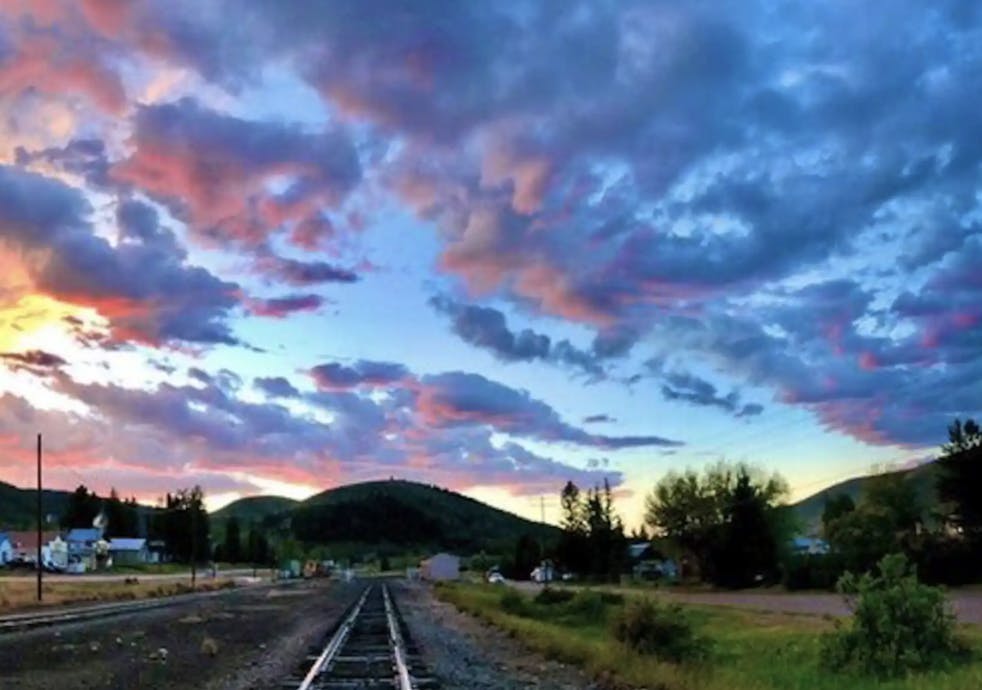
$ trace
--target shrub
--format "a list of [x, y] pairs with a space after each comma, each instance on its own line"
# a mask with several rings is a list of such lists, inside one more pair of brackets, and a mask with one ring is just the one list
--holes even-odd
[[793, 591], [797, 590], [814, 589], [834, 590], [837, 582], [843, 573], [841, 559], [834, 554], [796, 554], [789, 557], [782, 565], [782, 583], [786, 589]]
[[501, 594], [500, 603], [500, 608], [505, 612], [513, 615], [524, 616], [529, 615], [529, 603], [525, 596], [513, 589], [509, 588]]
[[561, 604], [568, 602], [575, 597], [575, 592], [564, 589], [557, 589], [546, 587], [539, 592], [533, 599], [536, 604], [548, 605]]
[[854, 613], [850, 625], [837, 624], [837, 630], [823, 638], [822, 662], [836, 670], [852, 668], [870, 675], [885, 677], [902, 675], [908, 672], [945, 666], [962, 654], [963, 650], [955, 638], [955, 618], [948, 608], [943, 590], [919, 582], [915, 573], [902, 553], [883, 557], [878, 566], [878, 574], [867, 573], [860, 577], [846, 572], [837, 585], [838, 591], [847, 596]]
[[676, 663], [692, 661], [707, 657], [709, 650], [709, 642], [695, 633], [693, 626], [679, 605], [660, 605], [647, 597], [630, 601], [618, 614], [613, 621], [613, 633], [615, 638], [637, 653]]

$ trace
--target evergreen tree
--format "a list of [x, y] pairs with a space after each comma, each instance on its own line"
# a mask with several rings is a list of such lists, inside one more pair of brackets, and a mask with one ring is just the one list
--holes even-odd
[[237, 563], [241, 561], [242, 557], [240, 527], [238, 517], [230, 517], [227, 523], [224, 542], [223, 555], [228, 562]]

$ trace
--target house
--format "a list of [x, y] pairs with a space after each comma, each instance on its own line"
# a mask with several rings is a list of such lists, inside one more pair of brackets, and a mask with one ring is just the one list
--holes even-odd
[[146, 564], [150, 562], [150, 552], [147, 544], [147, 540], [142, 538], [111, 538], [108, 544], [108, 551], [114, 566]]
[[830, 550], [829, 544], [824, 540], [817, 538], [799, 536], [792, 539], [790, 546], [793, 553], [801, 555], [821, 555], [828, 554]]
[[633, 578], [641, 580], [659, 580], [664, 579], [673, 580], [677, 579], [679, 574], [676, 562], [664, 556], [659, 550], [654, 548], [650, 542], [630, 543], [627, 548], [627, 557]]
[[108, 557], [108, 542], [103, 540], [103, 529], [96, 527], [91, 528], [74, 528], [69, 531], [65, 540], [68, 545], [69, 560], [84, 563], [87, 569], [94, 569], [99, 565], [105, 562]]
[[546, 560], [541, 562], [539, 566], [534, 569], [530, 574], [530, 579], [535, 582], [540, 583], [546, 583], [551, 582], [556, 579], [555, 569], [551, 561]]
[[0, 532], [0, 567], [4, 566], [13, 559], [13, 546], [8, 535], [4, 532]]
[[[33, 563], [37, 561], [38, 535], [35, 530], [28, 531], [10, 532], [6, 534], [11, 543], [13, 559], [21, 560]], [[48, 561], [49, 544], [56, 540], [60, 540], [60, 535], [54, 531], [46, 531], [41, 534], [42, 556], [42, 561]]]
[[445, 553], [439, 553], [425, 560], [420, 563], [420, 576], [422, 580], [435, 581], [455, 580], [459, 578], [460, 561], [459, 557]]

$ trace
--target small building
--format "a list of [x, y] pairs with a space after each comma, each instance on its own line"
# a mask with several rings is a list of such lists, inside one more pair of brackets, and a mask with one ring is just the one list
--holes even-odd
[[7, 533], [3, 532], [0, 532], [0, 567], [4, 566], [13, 559], [13, 546]]
[[535, 582], [540, 583], [546, 583], [554, 581], [555, 577], [555, 570], [551, 561], [546, 560], [541, 562], [539, 566], [534, 569], [530, 574], [530, 579]]
[[459, 578], [460, 562], [459, 557], [446, 553], [439, 553], [425, 560], [420, 563], [420, 578], [424, 580], [433, 581], [438, 581], [455, 580]]
[[631, 576], [636, 580], [676, 580], [679, 574], [676, 562], [668, 558], [648, 541], [629, 544], [627, 548], [627, 558], [631, 571]]
[[114, 566], [127, 565], [136, 565], [145, 564], [150, 562], [150, 554], [146, 539], [138, 538], [113, 538], [109, 540], [109, 553]]

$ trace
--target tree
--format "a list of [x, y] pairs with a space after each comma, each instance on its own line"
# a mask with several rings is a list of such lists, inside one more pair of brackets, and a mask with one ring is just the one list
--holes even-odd
[[826, 527], [826, 537], [833, 551], [841, 557], [845, 568], [857, 572], [863, 572], [869, 570], [886, 555], [894, 553], [912, 554], [922, 520], [923, 504], [913, 483], [900, 474], [891, 474], [873, 478], [869, 481], [858, 506], [830, 520]]
[[105, 502], [105, 511], [108, 523], [106, 533], [114, 537], [134, 537], [139, 536], [139, 518], [138, 507], [134, 498], [127, 501], [121, 500], [116, 489], [112, 487], [109, 498]]
[[528, 579], [532, 570], [541, 564], [542, 556], [541, 551], [538, 541], [528, 534], [522, 534], [520, 538], [517, 540], [514, 559], [511, 576], [515, 579]]
[[70, 496], [61, 522], [63, 527], [68, 529], [79, 528], [92, 528], [94, 520], [99, 513], [101, 506], [101, 501], [95, 493], [90, 491], [83, 485], [79, 485]]
[[254, 564], [263, 564], [268, 563], [270, 558], [268, 542], [264, 533], [255, 523], [251, 523], [247, 538], [248, 548], [248, 560]]
[[223, 553], [224, 557], [228, 562], [237, 563], [242, 560], [241, 538], [239, 521], [237, 517], [230, 517], [226, 525], [225, 538], [223, 548]]
[[584, 576], [610, 579], [618, 577], [625, 559], [626, 542], [621, 521], [614, 508], [611, 488], [605, 479], [603, 489], [595, 487], [583, 495], [575, 484], [568, 481], [561, 493], [561, 503], [563, 511], [562, 527], [563, 531], [558, 551], [559, 557], [564, 566]]
[[823, 534], [827, 534], [831, 523], [837, 519], [849, 513], [853, 512], [856, 508], [855, 502], [849, 494], [843, 493], [827, 499], [826, 500], [822, 516]]
[[734, 588], [748, 587], [765, 580], [772, 581], [776, 578], [778, 570], [779, 532], [772, 508], [762, 486], [755, 485], [746, 468], [739, 468], [735, 485], [732, 490], [726, 504], [723, 523], [716, 531], [716, 537], [711, 548], [711, 577], [717, 584]]
[[[721, 546], [727, 540], [725, 528], [736, 517], [740, 522], [732, 528], [742, 530], [745, 539], [750, 528], [761, 531], [753, 536], [760, 553], [771, 553], [770, 544], [779, 545], [786, 530], [787, 518], [783, 511], [778, 510], [787, 494], [787, 485], [779, 475], [768, 476], [748, 466], [721, 463], [707, 469], [702, 476], [690, 469], [681, 474], [670, 471], [646, 498], [645, 520], [656, 536], [664, 538], [672, 547], [682, 562], [691, 561], [697, 574], [706, 579], [724, 579], [730, 582], [728, 563], [733, 560], [726, 548]], [[751, 513], [758, 510], [764, 517], [763, 521]], [[759, 502], [759, 506], [750, 505]]]
[[952, 424], [948, 427], [949, 443], [943, 445], [942, 449], [944, 456], [950, 456], [970, 450], [982, 447], [982, 430], [977, 422], [971, 418], [967, 419], [963, 425], [960, 419], [956, 418]]
[[209, 559], [211, 554], [210, 541], [210, 525], [208, 515], [204, 507], [204, 493], [199, 485], [189, 489], [181, 489], [175, 494], [167, 494], [163, 502], [163, 508], [157, 512], [152, 521], [151, 533], [153, 538], [165, 540], [168, 552], [179, 562], [190, 562], [193, 557], [196, 562]]
[[943, 455], [939, 462], [940, 470], [937, 481], [938, 494], [946, 512], [946, 522], [972, 544], [982, 545], [982, 432], [974, 419], [969, 419], [963, 424], [957, 418], [948, 430], [950, 443], [943, 445]]

